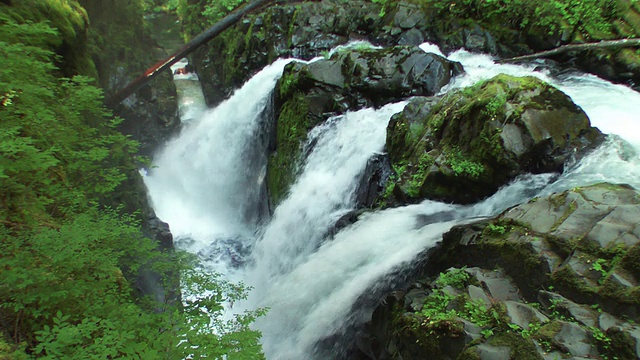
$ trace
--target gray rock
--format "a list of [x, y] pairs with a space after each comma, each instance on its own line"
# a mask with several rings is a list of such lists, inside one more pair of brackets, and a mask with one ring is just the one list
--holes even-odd
[[420, 30], [416, 28], [411, 28], [403, 33], [398, 41], [398, 45], [409, 45], [416, 46], [421, 44], [425, 42], [425, 37], [424, 33]]
[[562, 316], [571, 317], [581, 324], [588, 327], [595, 327], [598, 323], [598, 319], [596, 314], [587, 306], [578, 304], [554, 292], [543, 291], [539, 291], [538, 296], [538, 301], [551, 311], [551, 307], [553, 306], [553, 311], [558, 311]]
[[460, 319], [463, 324], [464, 328], [465, 336], [465, 344], [467, 344], [475, 340], [479, 339], [483, 337], [482, 332], [482, 328], [471, 322], [463, 319]]
[[574, 356], [581, 356], [585, 357], [597, 355], [597, 351], [591, 343], [589, 333], [577, 324], [566, 322], [562, 322], [562, 329], [554, 336], [554, 340]]
[[409, 29], [416, 28], [419, 23], [424, 22], [424, 14], [420, 10], [418, 6], [410, 4], [405, 3], [401, 3], [398, 5], [398, 9], [393, 19], [393, 23], [403, 29]]
[[491, 301], [487, 295], [482, 288], [473, 285], [469, 285], [471, 286], [468, 286], [468, 291], [469, 297], [473, 300], [481, 300], [486, 308], [489, 308], [491, 305]]
[[529, 330], [529, 325], [533, 322], [541, 323], [545, 323], [550, 320], [538, 310], [528, 305], [519, 302], [511, 301], [505, 301], [504, 303], [507, 311], [507, 315], [511, 322], [519, 326], [525, 330]]
[[511, 350], [509, 347], [505, 347], [501, 346], [500, 347], [492, 346], [488, 344], [481, 344], [476, 347], [476, 351], [481, 360], [510, 360], [510, 356]]
[[467, 269], [476, 273], [474, 274], [487, 290], [491, 298], [500, 301], [519, 301], [520, 299], [517, 288], [506, 277], [502, 271], [484, 271]]
[[619, 326], [622, 324], [621, 323], [618, 319], [611, 315], [607, 313], [601, 313], [599, 317], [598, 318], [598, 325], [601, 330], [606, 331], [610, 328], [613, 327]]

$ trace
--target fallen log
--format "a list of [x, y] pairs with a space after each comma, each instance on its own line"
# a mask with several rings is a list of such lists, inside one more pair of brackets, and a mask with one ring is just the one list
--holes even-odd
[[550, 50], [538, 52], [533, 54], [497, 60], [496, 63], [509, 63], [527, 60], [531, 60], [539, 58], [552, 56], [572, 51], [583, 51], [588, 50], [610, 48], [629, 47], [640, 46], [640, 38], [631, 38], [633, 39], [609, 40], [591, 43], [577, 44], [570, 44], [561, 46]]
[[115, 94], [105, 102], [108, 107], [114, 107], [127, 98], [153, 78], [163, 71], [167, 70], [174, 64], [204, 44], [220, 34], [225, 30], [236, 23], [245, 15], [275, 0], [256, 0], [232, 12], [204, 31], [176, 52], [148, 69], [141, 75]]

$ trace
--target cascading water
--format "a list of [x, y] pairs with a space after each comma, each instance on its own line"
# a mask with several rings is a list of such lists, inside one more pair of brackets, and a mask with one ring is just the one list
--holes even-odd
[[241, 262], [242, 254], [251, 243], [259, 221], [260, 195], [263, 184], [266, 162], [265, 148], [251, 146], [261, 128], [262, 114], [271, 92], [284, 67], [291, 60], [278, 60], [259, 73], [229, 99], [212, 110], [205, 112], [199, 120], [187, 124], [180, 135], [168, 143], [154, 159], [154, 167], [145, 179], [153, 205], [159, 217], [170, 224], [177, 246], [202, 256], [211, 267], [224, 273]]
[[[268, 102], [269, 94], [287, 61], [280, 60], [260, 72], [228, 100], [192, 123], [156, 157], [154, 163], [159, 167], [149, 172], [146, 182], [158, 216], [170, 224], [178, 245], [205, 256], [211, 268], [224, 273], [232, 280], [242, 280], [255, 288], [244, 307], [269, 306], [271, 311], [255, 324], [263, 333], [263, 345], [268, 359], [323, 359], [343, 357], [340, 346], [334, 340], [348, 328], [366, 320], [361, 301], [364, 293], [376, 295], [388, 290], [396, 274], [413, 261], [417, 254], [434, 245], [451, 226], [480, 217], [494, 216], [504, 209], [536, 196], [601, 181], [630, 184], [640, 189], [640, 119], [640, 94], [620, 85], [614, 85], [590, 75], [576, 74], [555, 78], [533, 66], [495, 65], [488, 56], [459, 51], [449, 57], [464, 64], [466, 74], [455, 79], [444, 91], [469, 85], [502, 72], [520, 76], [537, 76], [561, 89], [586, 111], [594, 125], [614, 136], [559, 177], [548, 174], [520, 177], [488, 199], [472, 206], [457, 206], [429, 201], [414, 205], [365, 214], [355, 223], [330, 236], [329, 231], [337, 219], [354, 207], [354, 191], [368, 158], [382, 150], [387, 122], [392, 114], [402, 109], [403, 104], [393, 104], [378, 110], [367, 109], [331, 119], [311, 131], [306, 150], [309, 155], [287, 197], [275, 210], [271, 220], [262, 224], [255, 213], [264, 175], [265, 158], [260, 143], [253, 140], [259, 137], [262, 110]], [[242, 249], [252, 249], [249, 263], [241, 268], [234, 259]], [[425, 44], [423, 50], [440, 52], [431, 45]]]

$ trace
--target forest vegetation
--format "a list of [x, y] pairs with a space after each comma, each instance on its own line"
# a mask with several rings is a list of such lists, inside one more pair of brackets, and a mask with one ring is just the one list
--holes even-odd
[[[121, 120], [105, 108], [103, 92], [109, 86], [108, 70], [122, 63], [136, 63], [141, 70], [147, 59], [136, 54], [135, 45], [147, 37], [142, 19], [146, 12], [174, 11], [181, 19], [185, 38], [191, 38], [246, 1], [240, 0], [111, 0], [0, 0], [0, 359], [59, 359], [118, 358], [147, 359], [213, 358], [244, 359], [261, 358], [260, 333], [248, 327], [264, 310], [251, 311], [230, 321], [222, 320], [223, 303], [245, 297], [248, 290], [241, 285], [228, 283], [215, 274], [203, 274], [194, 258], [178, 251], [160, 252], [157, 242], [142, 235], [140, 210], [127, 203], [141, 159], [136, 156], [138, 143], [116, 130]], [[541, 35], [560, 32], [570, 39], [595, 40], [634, 36], [633, 30], [615, 27], [626, 6], [637, 6], [637, 0], [555, 0], [542, 2], [523, 0], [411, 0], [433, 13], [478, 20], [490, 29], [510, 28]], [[141, 270], [152, 270], [164, 274], [179, 273], [183, 301], [167, 300], [160, 304], [141, 295], [136, 283]], [[86, 9], [113, 2], [112, 25], [95, 25]], [[397, 4], [392, 0], [371, 0], [381, 5], [381, 17]], [[164, 285], [177, 287], [168, 276]], [[195, 299], [190, 293], [204, 294]]]
[[[98, 75], [93, 59], [99, 46], [97, 33], [92, 35], [87, 12], [75, 0], [0, 2], [0, 359], [52, 359], [129, 358], [136, 359], [218, 358], [226, 353], [231, 358], [260, 358], [259, 334], [247, 326], [259, 312], [248, 313], [230, 321], [221, 321], [222, 303], [243, 297], [246, 293], [241, 285], [229, 284], [212, 274], [202, 274], [194, 259], [176, 251], [162, 252], [155, 241], [141, 235], [141, 211], [132, 212], [124, 198], [137, 176], [136, 142], [115, 129], [121, 120], [103, 106], [103, 93], [94, 79]], [[204, 295], [179, 301], [169, 298], [162, 304], [140, 294], [136, 282], [142, 269], [162, 274], [181, 273], [181, 290]], [[138, 3], [140, 11], [131, 16], [142, 17], [142, 3]]]

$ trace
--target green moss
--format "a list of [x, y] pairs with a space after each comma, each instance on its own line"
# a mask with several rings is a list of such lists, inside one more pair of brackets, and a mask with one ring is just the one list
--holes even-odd
[[459, 176], [466, 177], [472, 179], [478, 179], [484, 174], [486, 170], [483, 164], [473, 160], [467, 156], [464, 155], [458, 147], [454, 147], [448, 151], [447, 162], [453, 171], [455, 176]]
[[464, 350], [457, 359], [458, 360], [482, 360], [482, 359], [478, 354], [475, 347], [471, 347]]
[[301, 145], [306, 138], [310, 126], [308, 118], [308, 104], [302, 94], [296, 94], [290, 99], [284, 103], [276, 125], [276, 150], [270, 157], [268, 163], [267, 182], [272, 204], [277, 204], [284, 198], [296, 175], [296, 168], [300, 161]]
[[560, 321], [554, 319], [550, 322], [542, 326], [536, 333], [533, 337], [542, 347], [545, 351], [550, 352], [555, 349], [554, 338], [561, 330], [563, 325]]
[[608, 341], [598, 341], [601, 353], [607, 357], [603, 358], [625, 360], [636, 360], [636, 347], [635, 340], [627, 333], [616, 327], [613, 327], [606, 331], [605, 336]]
[[280, 97], [284, 99], [290, 97], [298, 84], [300, 76], [298, 73], [293, 72], [289, 71], [285, 71], [282, 77], [279, 81], [277, 86]]
[[636, 279], [640, 280], [640, 244], [637, 244], [632, 247], [626, 251], [621, 260], [620, 265], [627, 271], [633, 275]]
[[422, 153], [418, 161], [417, 168], [413, 171], [409, 181], [406, 182], [406, 186], [405, 191], [409, 196], [416, 197], [419, 195], [421, 187], [425, 182], [427, 178], [429, 170], [433, 164], [434, 160], [427, 152]]
[[551, 278], [552, 282], [557, 288], [561, 289], [568, 294], [572, 294], [570, 297], [581, 298], [582, 302], [589, 303], [594, 303], [598, 293], [598, 289], [595, 287], [588, 284], [585, 279], [575, 272], [567, 265], [566, 265], [559, 268], [551, 274]]
[[86, 10], [75, 0], [22, 0], [13, 2], [11, 6], [0, 2], [0, 12], [19, 23], [31, 22], [35, 23], [46, 22], [57, 31], [59, 35], [49, 38], [49, 48], [63, 58], [56, 64], [64, 76], [69, 77], [79, 74], [97, 78], [97, 72], [89, 51], [88, 35], [89, 19]]
[[551, 232], [555, 231], [558, 227], [564, 223], [577, 209], [577, 202], [574, 200], [569, 203], [561, 217], [557, 220], [551, 228], [550, 231]]
[[535, 345], [531, 339], [526, 339], [514, 332], [504, 332], [493, 337], [489, 340], [489, 344], [498, 347], [502, 346], [511, 348], [510, 359], [527, 360], [542, 360], [543, 358], [536, 349]]

